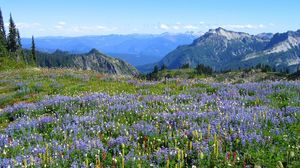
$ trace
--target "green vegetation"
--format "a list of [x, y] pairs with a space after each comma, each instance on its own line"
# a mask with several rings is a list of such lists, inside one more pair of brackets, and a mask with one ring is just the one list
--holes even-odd
[[4, 23], [1, 8], [0, 10], [0, 45], [1, 49], [0, 51], [2, 52], [0, 54], [5, 54], [3, 53], [2, 53], [5, 49], [6, 51], [7, 46], [6, 37], [5, 27]]
[[0, 9], [0, 70], [6, 70], [18, 68], [24, 68], [27, 66], [31, 65], [35, 65], [37, 64], [32, 64], [31, 57], [32, 56], [24, 54], [24, 52], [22, 48], [21, 40], [19, 31], [16, 27], [15, 23], [12, 17], [12, 15], [10, 15], [9, 22], [9, 28], [8, 35], [6, 35], [6, 33], [3, 19], [2, 15], [2, 11]]
[[[130, 85], [125, 82], [119, 82], [106, 75], [102, 75], [91, 71], [80, 71], [61, 69], [50, 69], [28, 68], [23, 64], [24, 69], [16, 69], [14, 70], [1, 72], [0, 77], [1, 78], [0, 85], [0, 108], [10, 104], [21, 102], [34, 102], [40, 100], [48, 95], [62, 94], [60, 95], [72, 95], [83, 94], [89, 92], [106, 92], [110, 94], [120, 93], [126, 88], [127, 91], [132, 93], [135, 91], [129, 88], [134, 88], [134, 86]], [[13, 63], [9, 60], [5, 59], [6, 63]], [[20, 64], [15, 66], [17, 68]], [[13, 65], [9, 64], [8, 66]]]
[[206, 76], [210, 76], [213, 75], [213, 71], [211, 67], [200, 64], [195, 68], [190, 68], [189, 64], [186, 64], [184, 65], [179, 69], [168, 70], [166, 66], [163, 64], [161, 68], [159, 69], [157, 65], [155, 65], [153, 71], [150, 73], [144, 76], [145, 75], [141, 75], [142, 80], [143, 79], [154, 80], [159, 80], [163, 79], [167, 80], [169, 78], [187, 78], [185, 79], [192, 78], [202, 78]]
[[101, 53], [95, 49], [92, 49], [89, 53], [83, 54], [71, 54], [67, 52], [57, 51], [52, 54], [47, 53], [37, 52], [34, 37], [32, 36], [31, 46], [31, 50], [23, 50], [19, 31], [16, 26], [11, 14], [9, 21], [9, 31], [7, 36], [6, 36], [2, 14], [0, 9], [0, 70], [8, 69], [12, 69], [17, 67], [21, 68], [35, 66], [39, 66], [53, 68], [72, 68], [77, 69], [92, 70], [97, 71], [102, 73], [106, 73], [124, 75], [138, 75], [139, 73], [135, 68], [122, 60], [113, 58], [105, 55]]
[[7, 41], [8, 50], [11, 52], [16, 52], [19, 47], [18, 43], [20, 40], [18, 39], [19, 35], [18, 31], [12, 17], [12, 15], [10, 15], [9, 24], [9, 32], [8, 36]]
[[[80, 71], [64, 69], [54, 69], [32, 68], [26, 68], [26, 65], [22, 64], [17, 64], [15, 68], [20, 66], [25, 69], [16, 69], [12, 68], [8, 72], [6, 66], [5, 70], [7, 70], [0, 73], [0, 108], [12, 104], [22, 102], [35, 102], [42, 99], [48, 95], [54, 95], [58, 94], [63, 95], [73, 96], [96, 92], [104, 92], [111, 95], [124, 93], [133, 94], [139, 93], [146, 94], [161, 95], [165, 93], [165, 90], [171, 89], [171, 94], [179, 94], [186, 93], [186, 90], [190, 88], [190, 86], [178, 86], [178, 82], [174, 81], [169, 81], [166, 83], [155, 83], [147, 85], [139, 84], [139, 80], [130, 82], [131, 78], [118, 76], [113, 76], [101, 74], [91, 71]], [[209, 89], [209, 85], [203, 85], [202, 87]], [[12, 62], [7, 60], [7, 64]], [[7, 65], [12, 67], [12, 63]], [[187, 70], [180, 73], [184, 74]], [[171, 75], [176, 75], [171, 72]]]
[[35, 43], [34, 38], [32, 35], [32, 40], [31, 53], [32, 58], [31, 59], [35, 65], [36, 63], [37, 65], [36, 51]]
[[[300, 88], [299, 83], [286, 81], [278, 82], [265, 82], [237, 84], [219, 83], [209, 82], [208, 78], [216, 78], [219, 74], [208, 76], [197, 76], [191, 79], [186, 78], [186, 74], [196, 74], [195, 69], [181, 69], [177, 71], [156, 68], [156, 73], [160, 76], [167, 74], [178, 76], [167, 80], [149, 81], [130, 77], [106, 75], [91, 71], [78, 71], [67, 69], [23, 68], [0, 71], [0, 134], [4, 138], [6, 147], [0, 149], [0, 164], [11, 164], [24, 166], [31, 164], [37, 166], [45, 165], [51, 167], [87, 166], [91, 164], [95, 166], [114, 167], [148, 167], [152, 165], [163, 167], [189, 167], [193, 166], [202, 167], [241, 167], [248, 166], [275, 167], [279, 165], [286, 167], [298, 167], [300, 157], [299, 142], [299, 112]], [[238, 78], [243, 71], [234, 74], [231, 78]], [[24, 140], [28, 135], [34, 136], [33, 140]], [[15, 160], [15, 162], [1, 162], [1, 160]], [[252, 72], [257, 75], [266, 74], [262, 72]], [[41, 151], [32, 151], [31, 148], [42, 149]], [[31, 159], [25, 160], [28, 155]], [[9, 130], [10, 134], [5, 133]]]
[[[89, 53], [75, 54], [58, 50], [53, 53], [36, 52], [36, 61], [38, 65], [42, 67], [55, 68], [68, 68], [86, 70], [91, 70], [96, 71], [101, 73], [105, 73], [123, 75], [138, 75], [139, 73], [136, 68], [127, 63], [122, 60], [115, 58], [110, 57], [102, 53], [95, 49], [92, 49]], [[26, 53], [32, 55], [33, 51], [26, 51]], [[32, 44], [34, 45], [34, 40]]]
[[[23, 50], [19, 32], [10, 14], [9, 33], [6, 37], [2, 15], [0, 11], [0, 147], [0, 167], [139, 167], [173, 167], [177, 168], [188, 167], [242, 167], [246, 168], [271, 167], [300, 167], [300, 81], [287, 81], [290, 77], [296, 78], [299, 72], [291, 75], [275, 72], [277, 69], [263, 63], [248, 69], [217, 73], [209, 66], [200, 64], [193, 68], [188, 64], [184, 64], [178, 70], [168, 70], [164, 63], [160, 68], [156, 65], [151, 73], [137, 77], [129, 76], [138, 74], [136, 70], [121, 60], [110, 58], [94, 49], [86, 54], [70, 54], [59, 50], [52, 54], [37, 53], [33, 35], [31, 50]], [[66, 67], [74, 69], [52, 69], [33, 67], [40, 64], [50, 67]], [[73, 70], [76, 69], [94, 69], [90, 70]], [[120, 73], [125, 75], [111, 75]]]
[[0, 71], [10, 70], [14, 70], [18, 69], [22, 70], [23, 68], [30, 67], [30, 66], [26, 64], [27, 63], [21, 61], [17, 61], [7, 57], [0, 57]]
[[213, 69], [211, 67], [207, 66], [206, 66], [203, 64], [199, 64], [198, 66], [197, 64], [196, 70], [197, 74], [201, 74], [200, 75], [204, 74], [211, 75], [213, 73]]

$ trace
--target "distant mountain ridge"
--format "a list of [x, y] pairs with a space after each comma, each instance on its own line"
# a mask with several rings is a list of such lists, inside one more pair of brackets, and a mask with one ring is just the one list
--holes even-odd
[[194, 40], [192, 44], [180, 46], [165, 56], [162, 60], [155, 64], [151, 64], [138, 67], [139, 70], [146, 72], [152, 71], [154, 65], [162, 66], [163, 64], [172, 69], [178, 68], [185, 64], [189, 64], [190, 66], [195, 67], [199, 64], [203, 64], [211, 66], [216, 71], [225, 70], [243, 68], [254, 66], [260, 63], [263, 64], [267, 64], [277, 69], [283, 69], [287, 68], [293, 72], [297, 69], [300, 63], [300, 30], [296, 31], [289, 31], [285, 33], [278, 33], [274, 34], [268, 33], [264, 33], [256, 35], [251, 35], [247, 33], [230, 31], [222, 28], [218, 28], [216, 29], [212, 29], [199, 38]]
[[91, 70], [99, 72], [104, 73], [119, 75], [129, 75], [133, 76], [139, 74], [138, 70], [131, 65], [122, 60], [117, 58], [113, 58], [101, 53], [96, 49], [91, 49], [88, 53], [80, 54], [72, 54], [68, 52], [64, 51], [58, 50], [52, 53], [37, 52], [37, 61], [39, 66], [52, 68], [56, 67], [65, 68], [71, 68], [83, 70]]
[[[75, 37], [36, 37], [35, 39], [37, 50], [44, 52], [52, 53], [58, 49], [72, 53], [85, 53], [89, 51], [94, 48], [104, 53], [121, 59], [133, 65], [140, 65], [157, 62], [164, 56], [168, 53], [176, 48], [177, 46], [191, 43], [195, 39], [199, 37], [199, 33], [189, 32], [185, 32], [187, 33], [177, 34], [166, 33], [160, 34], [140, 34], [118, 35], [87, 36]], [[31, 38], [23, 38], [22, 41], [23, 47], [29, 49], [31, 46]]]

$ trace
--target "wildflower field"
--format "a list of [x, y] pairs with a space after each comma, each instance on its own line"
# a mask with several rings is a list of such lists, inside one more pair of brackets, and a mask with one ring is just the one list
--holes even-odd
[[168, 168], [199, 167], [280, 167], [300, 167], [300, 82], [294, 81], [264, 81], [257, 83], [229, 84], [223, 83], [209, 83], [202, 79], [170, 79], [166, 81], [146, 81], [124, 77], [110, 77], [91, 72], [77, 72], [70, 70], [26, 69], [21, 71], [0, 72], [0, 167], [139, 167], [164, 167]]

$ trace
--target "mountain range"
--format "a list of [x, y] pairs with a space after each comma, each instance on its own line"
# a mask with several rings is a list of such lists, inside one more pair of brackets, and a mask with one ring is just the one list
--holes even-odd
[[[53, 53], [37, 52], [37, 62], [39, 66], [43, 67], [71, 68], [83, 70], [91, 70], [99, 72], [104, 73], [119, 75], [125, 75], [134, 76], [139, 74], [138, 70], [134, 67], [126, 62], [122, 60], [117, 58], [113, 58], [102, 53], [95, 49], [91, 49], [88, 53], [78, 54], [73, 54], [65, 51], [57, 50]], [[28, 50], [25, 51], [29, 54], [31, 52]]]
[[190, 45], [181, 45], [169, 53], [160, 61], [154, 64], [150, 64], [136, 67], [143, 72], [150, 72], [156, 64], [159, 66], [165, 65], [170, 69], [180, 68], [183, 64], [188, 64], [192, 67], [195, 67], [199, 64], [205, 64], [217, 71], [251, 67], [260, 63], [269, 65], [278, 70], [288, 69], [292, 72], [298, 70], [300, 63], [300, 30], [296, 31], [290, 31], [283, 33], [278, 33], [274, 34], [268, 33], [264, 33], [256, 35], [251, 35], [247, 33], [230, 31], [222, 28], [215, 29], [210, 29], [208, 32], [196, 39]]
[[[78, 54], [90, 52], [89, 51], [94, 48], [104, 53], [113, 57], [119, 58], [135, 66], [140, 65], [158, 62], [160, 60], [167, 54], [176, 48], [177, 46], [190, 43], [200, 35], [198, 33], [190, 32], [185, 32], [187, 33], [177, 34], [166, 33], [160, 34], [140, 34], [118, 35], [89, 36], [75, 37], [35, 37], [36, 46], [37, 50], [44, 52], [52, 53], [58, 49], [60, 50]], [[31, 38], [23, 38], [22, 43], [24, 48], [30, 49], [31, 45]]]

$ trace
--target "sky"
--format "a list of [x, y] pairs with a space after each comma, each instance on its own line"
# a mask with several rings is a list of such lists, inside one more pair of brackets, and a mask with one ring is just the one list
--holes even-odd
[[213, 28], [222, 27], [226, 29], [254, 34], [265, 32], [285, 32], [289, 30], [296, 30], [300, 29], [300, 0], [0, 0], [0, 6], [6, 24], [8, 24], [9, 14], [11, 13], [16, 24], [20, 31], [22, 37], [41, 36], [73, 36], [94, 35], [117, 34], [130, 34], [134, 33], [143, 34], [157, 34], [166, 32], [173, 33], [196, 32], [205, 32]]

